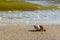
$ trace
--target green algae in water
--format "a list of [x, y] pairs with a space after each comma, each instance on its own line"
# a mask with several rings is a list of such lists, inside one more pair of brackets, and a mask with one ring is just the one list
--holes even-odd
[[18, 10], [27, 11], [38, 10], [42, 10], [53, 9], [53, 8], [56, 9], [58, 8], [54, 6], [55, 7], [51, 6], [45, 6], [34, 4], [26, 2], [0, 2], [0, 11], [7, 11], [12, 10], [10, 11]]

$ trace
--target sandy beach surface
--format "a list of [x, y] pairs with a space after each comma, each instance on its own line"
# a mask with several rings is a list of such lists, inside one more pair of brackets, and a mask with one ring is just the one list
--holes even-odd
[[34, 30], [36, 29], [32, 28], [34, 27], [30, 25], [25, 26], [27, 25], [7, 25], [5, 26], [0, 26], [0, 40], [60, 40], [60, 25], [44, 25], [44, 27], [46, 30], [46, 32], [43, 32], [41, 31], [42, 32], [38, 31], [40, 32]]

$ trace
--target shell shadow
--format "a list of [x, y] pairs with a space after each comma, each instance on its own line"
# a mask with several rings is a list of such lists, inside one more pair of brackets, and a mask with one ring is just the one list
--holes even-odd
[[33, 30], [27, 30], [30, 32], [39, 32], [41, 31]]
[[40, 31], [36, 30], [29, 30], [27, 31], [34, 32], [46, 32], [46, 30], [38, 30]]

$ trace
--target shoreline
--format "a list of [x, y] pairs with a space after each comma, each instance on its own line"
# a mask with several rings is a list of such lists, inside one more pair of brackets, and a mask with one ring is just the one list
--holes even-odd
[[0, 25], [5, 25], [3, 24], [8, 25], [41, 25], [39, 24], [44, 25], [60, 25], [60, 21], [33, 21], [35, 22], [31, 21], [17, 21], [19, 22], [15, 21], [2, 21], [1, 20]]

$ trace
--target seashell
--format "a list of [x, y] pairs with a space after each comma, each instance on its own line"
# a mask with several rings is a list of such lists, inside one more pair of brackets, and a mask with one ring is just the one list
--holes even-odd
[[37, 25], [32, 26], [37, 30], [41, 30], [40, 29], [39, 25], [35, 26]]

